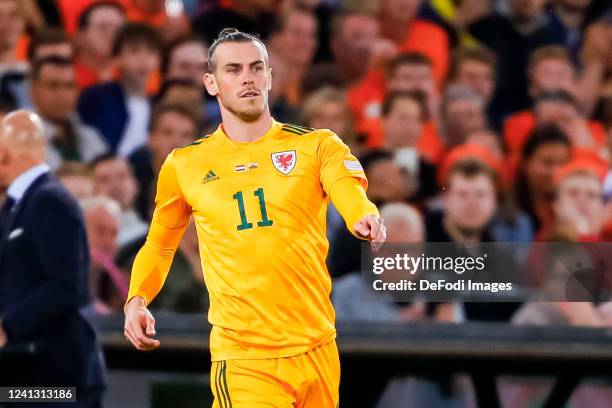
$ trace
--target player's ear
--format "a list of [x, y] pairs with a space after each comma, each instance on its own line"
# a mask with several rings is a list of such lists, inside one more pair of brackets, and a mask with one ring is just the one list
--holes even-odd
[[211, 96], [215, 96], [218, 94], [218, 90], [215, 75], [210, 73], [205, 73], [203, 78], [203, 82], [205, 87], [207, 91]]
[[272, 67], [268, 68], [268, 79], [267, 88], [268, 92], [271, 91], [272, 85]]

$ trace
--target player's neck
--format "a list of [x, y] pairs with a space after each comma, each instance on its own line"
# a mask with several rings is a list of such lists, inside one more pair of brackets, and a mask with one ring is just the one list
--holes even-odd
[[231, 140], [239, 142], [253, 142], [265, 135], [268, 130], [272, 127], [273, 121], [268, 108], [266, 109], [256, 121], [250, 122], [245, 122], [229, 112], [222, 114], [223, 124], [224, 131]]

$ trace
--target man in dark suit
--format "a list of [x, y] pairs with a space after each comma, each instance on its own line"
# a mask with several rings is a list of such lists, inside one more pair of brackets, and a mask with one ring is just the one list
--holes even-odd
[[0, 189], [6, 190], [6, 199], [0, 211], [0, 352], [3, 345], [34, 344], [37, 350], [31, 365], [0, 369], [0, 386], [54, 386], [77, 387], [77, 407], [99, 407], [105, 383], [102, 354], [92, 327], [79, 311], [87, 303], [88, 273], [89, 259], [86, 232], [80, 208], [66, 189], [51, 175], [45, 162], [46, 143], [40, 118], [35, 114], [22, 110], [7, 115], [0, 125]]

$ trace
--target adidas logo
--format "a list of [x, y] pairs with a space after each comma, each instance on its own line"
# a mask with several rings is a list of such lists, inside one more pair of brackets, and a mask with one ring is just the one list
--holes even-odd
[[214, 171], [210, 170], [203, 178], [202, 180], [202, 184], [209, 183], [207, 182], [213, 181], [219, 179], [219, 176], [216, 175]]

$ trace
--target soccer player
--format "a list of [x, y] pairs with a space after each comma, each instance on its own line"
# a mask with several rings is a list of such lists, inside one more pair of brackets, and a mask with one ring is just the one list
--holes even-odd
[[209, 320], [212, 324], [210, 347], [212, 360], [211, 381], [215, 408], [300, 407], [337, 407], [340, 369], [336, 345], [335, 316], [330, 299], [331, 281], [325, 263], [328, 246], [325, 224], [327, 203], [331, 199], [353, 234], [360, 238], [370, 240], [374, 250], [381, 246], [386, 237], [385, 228], [376, 208], [365, 196], [367, 181], [360, 164], [339, 137], [332, 132], [279, 123], [271, 117], [268, 104], [271, 76], [266, 48], [258, 38], [232, 29], [224, 29], [210, 48], [208, 54], [210, 73], [205, 74], [204, 83], [208, 92], [217, 98], [224, 121], [215, 132], [169, 154], [159, 173], [155, 210], [147, 240], [135, 259], [125, 311], [125, 334], [138, 350], [153, 350], [161, 345], [155, 336], [155, 321], [147, 307], [162, 287], [178, 244], [191, 216], [195, 219], [205, 280], [210, 296]]

